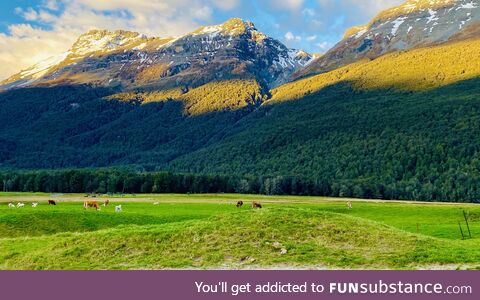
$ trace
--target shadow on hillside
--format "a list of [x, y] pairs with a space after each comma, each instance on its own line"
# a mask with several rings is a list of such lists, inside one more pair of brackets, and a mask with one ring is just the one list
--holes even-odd
[[[437, 121], [438, 126], [447, 126], [442, 118], [449, 115], [449, 110], [464, 107], [480, 112], [480, 79], [476, 78], [422, 92], [399, 91], [394, 89], [360, 91], [353, 89], [351, 83], [343, 82], [328, 86], [319, 91], [296, 100], [277, 103], [270, 101], [260, 107], [250, 106], [241, 109], [212, 112], [194, 116], [185, 116], [182, 102], [172, 100], [142, 104], [109, 100], [103, 98], [118, 91], [110, 89], [85, 86], [61, 86], [49, 88], [34, 88], [13, 90], [0, 93], [0, 168], [30, 168], [100, 167], [114, 165], [136, 165], [147, 171], [168, 168], [170, 162], [187, 157], [191, 153], [201, 153], [208, 162], [208, 157], [219, 153], [208, 149], [224, 147], [223, 151], [235, 153], [235, 168], [242, 168], [242, 162], [253, 162], [259, 159], [268, 159], [268, 153], [278, 148], [284, 149], [319, 139], [335, 139], [334, 134], [340, 132], [361, 136], [380, 135], [387, 129], [410, 133], [429, 122]], [[221, 157], [217, 155], [205, 171], [214, 173], [217, 163], [228, 164], [231, 157]], [[256, 151], [237, 152], [238, 145], [245, 143]], [[188, 169], [187, 161], [179, 165], [181, 169]]]

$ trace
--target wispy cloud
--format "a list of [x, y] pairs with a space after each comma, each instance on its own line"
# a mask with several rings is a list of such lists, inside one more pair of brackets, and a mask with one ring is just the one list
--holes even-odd
[[320, 42], [322, 43], [318, 43], [314, 45], [318, 48], [318, 50], [321, 52], [325, 52], [331, 48], [334, 45], [327, 42]]
[[284, 0], [280, 1], [274, 0], [269, 0], [269, 3], [272, 8], [279, 10], [288, 10], [286, 11], [297, 10], [295, 11], [301, 10], [305, 2], [305, 0]]
[[298, 42], [302, 40], [301, 36], [295, 35], [291, 32], [290, 31], [288, 32], [284, 35], [284, 37], [287, 43], [292, 42]]

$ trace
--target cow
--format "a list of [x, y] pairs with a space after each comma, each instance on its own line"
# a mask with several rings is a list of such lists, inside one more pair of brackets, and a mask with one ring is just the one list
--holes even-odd
[[86, 209], [90, 207], [92, 207], [96, 209], [97, 211], [100, 210], [100, 207], [97, 201], [84, 201], [84, 206], [83, 204], [84, 209]]
[[117, 205], [119, 206], [115, 206], [115, 212], [121, 212], [122, 210], [122, 205]]
[[253, 209], [258, 208], [262, 208], [262, 205], [258, 202], [254, 202], [256, 201], [252, 202], [252, 208], [255, 208]]
[[352, 202], [350, 201], [347, 202], [347, 207], [348, 209], [352, 209]]
[[243, 205], [244, 204], [243, 201], [238, 201], [236, 205], [237, 208], [241, 208]]
[[17, 208], [22, 208], [26, 205], [25, 204], [20, 202], [18, 203], [17, 204]]
[[106, 199], [103, 204], [103, 206], [108, 206], [110, 202], [109, 199]]
[[48, 205], [56, 205], [56, 202], [53, 200], [48, 200]]
[[34, 202], [31, 204], [33, 208], [37, 207], [38, 205], [38, 203], [36, 202]]
[[13, 203], [9, 203], [8, 206], [10, 208], [15, 208], [15, 205]]

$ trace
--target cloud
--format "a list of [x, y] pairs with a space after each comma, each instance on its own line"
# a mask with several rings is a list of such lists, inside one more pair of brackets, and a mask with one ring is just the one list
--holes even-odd
[[372, 17], [381, 11], [401, 4], [407, 0], [345, 0], [346, 5], [350, 5], [357, 8], [365, 15], [369, 17]]
[[17, 72], [21, 69], [32, 65], [38, 62], [68, 49], [69, 45], [73, 42], [73, 36], [68, 32], [57, 32], [53, 33], [35, 28], [27, 24], [21, 24], [17, 25], [13, 25], [9, 27], [10, 35], [0, 34], [0, 64], [3, 68], [0, 68], [0, 78], [4, 78]]
[[288, 9], [297, 10], [301, 8], [303, 6], [304, 2], [304, 0], [282, 0], [284, 1], [279, 1]]
[[320, 42], [322, 43], [318, 43], [317, 42], [316, 47], [320, 49], [320, 51], [324, 52], [330, 49], [333, 45], [327, 42]]
[[309, 42], [312, 42], [316, 40], [317, 39], [317, 35], [311, 35], [313, 36], [309, 36], [305, 39]]
[[331, 11], [342, 11], [342, 10], [352, 17], [359, 17], [363, 19], [368, 18], [368, 19], [373, 17], [381, 11], [401, 4], [407, 0], [317, 0], [320, 7], [325, 13], [329, 13]]
[[284, 36], [284, 37], [287, 42], [297, 42], [301, 41], [302, 38], [299, 36], [294, 35], [291, 31], [287, 32]]
[[306, 16], [312, 17], [316, 15], [314, 14], [316, 14], [314, 10], [310, 8], [306, 8], [302, 10], [302, 14]]
[[47, 9], [54, 11], [56, 11], [60, 8], [59, 3], [57, 0], [45, 0], [43, 3], [43, 7], [45, 7]]

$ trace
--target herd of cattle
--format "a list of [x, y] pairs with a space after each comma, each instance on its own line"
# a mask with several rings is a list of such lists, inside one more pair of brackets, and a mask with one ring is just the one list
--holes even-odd
[[[83, 208], [86, 209], [91, 208], [95, 208], [95, 210], [100, 210], [100, 205], [97, 200], [85, 200], [83, 203]], [[7, 204], [9, 208], [21, 208], [25, 206], [25, 203], [21, 202], [14, 204], [11, 202]], [[254, 201], [252, 203], [252, 208], [262, 208], [262, 204], [260, 202]], [[121, 212], [122, 210], [122, 205], [116, 205], [115, 208], [115, 212]], [[244, 205], [243, 201], [239, 200], [236, 205], [239, 209], [240, 208]], [[48, 205], [57, 205], [57, 202], [54, 200], [48, 200]], [[107, 200], [103, 201], [103, 206], [107, 206], [110, 204], [110, 200], [106, 199]], [[347, 209], [352, 209], [352, 202], [348, 200], [347, 205]], [[34, 208], [38, 206], [38, 202], [32, 202], [32, 207], [35, 207]], [[154, 202], [153, 205], [157, 205], [161, 203], [159, 202]]]
[[[101, 209], [99, 202], [96, 200], [87, 200], [83, 202], [83, 207], [86, 211], [86, 209], [93, 208], [97, 211]], [[9, 208], [23, 208], [26, 204], [22, 202], [18, 202], [16, 205], [10, 202], [8, 205]], [[262, 207], [261, 203], [254, 201], [252, 203], [252, 208], [257, 209], [261, 209]], [[119, 205], [115, 206], [115, 212], [121, 212], [122, 210], [122, 205]], [[244, 204], [244, 202], [242, 201], [238, 201], [236, 205], [237, 208], [241, 208]], [[54, 200], [48, 200], [48, 205], [57, 205], [57, 202]], [[103, 203], [102, 205], [106, 207], [110, 204], [110, 202], [107, 198]], [[31, 205], [34, 208], [38, 206], [38, 202], [32, 202]], [[159, 202], [154, 202], [153, 204], [155, 205], [159, 205]]]
[[[253, 201], [252, 204], [252, 208], [262, 208], [262, 206], [259, 202]], [[237, 202], [236, 206], [237, 208], [241, 208], [244, 204], [244, 202], [240, 200], [240, 201]]]
[[[84, 209], [93, 208], [97, 209], [95, 210], [100, 210], [100, 206], [97, 200], [88, 200], [84, 201], [83, 205]], [[15, 204], [11, 202], [7, 204], [9, 208], [21, 208], [25, 207], [25, 203], [21, 202], [18, 202], [15, 206]], [[115, 206], [115, 212], [121, 212], [122, 210], [122, 205], [119, 205]], [[57, 202], [54, 200], [48, 200], [48, 205], [57, 205]], [[103, 206], [108, 206], [110, 202], [108, 199], [103, 202]], [[37, 207], [39, 203], [37, 202], [32, 202], [31, 205], [33, 208]]]
[[[98, 200], [86, 200], [83, 204], [83, 209], [93, 208], [97, 211], [101, 209]], [[18, 202], [16, 205], [10, 202], [8, 205], [9, 208], [23, 208], [26, 204], [22, 202]], [[254, 201], [253, 200], [252, 205], [252, 209], [261, 209], [262, 207], [261, 203]], [[122, 205], [115, 205], [115, 212], [122, 212]], [[245, 204], [241, 200], [236, 203], [236, 208], [240, 208]], [[107, 198], [106, 200], [104, 200], [102, 205], [106, 207], [111, 203]], [[55, 205], [57, 204], [55, 200], [48, 200], [48, 205]], [[347, 209], [352, 209], [352, 202], [348, 200], [347, 205]], [[38, 206], [38, 202], [34, 202], [30, 204], [34, 208]], [[154, 202], [153, 205], [159, 205], [161, 202]]]

